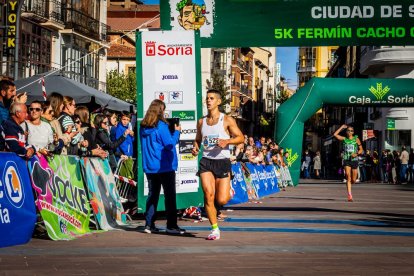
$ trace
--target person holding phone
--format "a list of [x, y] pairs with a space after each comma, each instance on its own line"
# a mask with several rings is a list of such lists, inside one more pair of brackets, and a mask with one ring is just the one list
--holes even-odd
[[178, 161], [176, 147], [178, 143], [181, 130], [181, 126], [175, 124], [175, 129], [173, 133], [169, 132], [168, 123], [164, 117], [165, 103], [157, 99], [152, 101], [140, 125], [139, 137], [141, 142], [142, 160], [142, 167], [146, 175], [148, 182], [148, 196], [146, 204], [145, 219], [146, 222], [144, 230], [145, 233], [152, 233], [160, 231], [155, 225], [157, 208], [161, 186], [163, 187], [165, 200], [165, 207], [167, 218], [167, 225], [166, 232], [170, 234], [184, 234], [185, 230], [178, 227], [177, 220], [176, 193], [176, 176], [175, 172], [178, 166]]
[[[355, 183], [358, 176], [358, 155], [363, 154], [363, 148], [359, 139], [357, 135], [354, 135], [354, 128], [351, 126], [343, 125], [333, 134], [336, 139], [343, 142], [343, 147], [344, 151], [343, 158], [343, 163], [345, 170], [347, 181], [348, 202], [353, 202], [353, 198], [351, 189], [351, 185]], [[339, 135], [340, 132], [346, 128], [346, 137]]]

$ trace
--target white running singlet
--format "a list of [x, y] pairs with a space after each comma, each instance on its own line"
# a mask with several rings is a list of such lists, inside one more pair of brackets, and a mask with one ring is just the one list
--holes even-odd
[[202, 144], [204, 149], [203, 153], [203, 157], [210, 159], [223, 159], [230, 158], [230, 150], [228, 145], [224, 148], [219, 147], [217, 144], [219, 139], [228, 139], [231, 137], [227, 133], [224, 128], [224, 114], [220, 112], [220, 116], [217, 124], [211, 126], [207, 124], [206, 117], [203, 120], [201, 132], [202, 136]]

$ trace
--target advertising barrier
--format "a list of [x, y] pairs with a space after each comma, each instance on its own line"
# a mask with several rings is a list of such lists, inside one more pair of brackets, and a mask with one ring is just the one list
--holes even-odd
[[249, 200], [246, 184], [244, 177], [244, 175], [241, 164], [239, 163], [235, 163], [237, 164], [232, 164], [232, 170], [233, 178], [231, 182], [231, 191], [232, 199], [226, 204], [229, 205], [236, 204], [246, 202]]
[[[92, 232], [89, 227], [92, 210], [100, 228], [104, 230], [116, 229], [125, 224], [126, 219], [119, 194], [116, 188], [115, 179], [110, 168], [108, 161], [97, 158], [85, 158], [81, 160], [77, 157], [56, 155], [53, 159], [47, 160], [42, 156], [35, 156], [27, 162], [13, 153], [0, 153], [0, 247], [9, 246], [26, 243], [31, 239], [36, 221], [36, 205], [45, 225], [49, 237], [53, 240], [69, 240]], [[232, 198], [228, 204], [237, 204], [271, 194], [279, 191], [275, 167], [271, 165], [266, 166], [247, 163], [237, 163], [232, 165], [233, 178], [231, 184]], [[177, 204], [179, 209], [189, 208], [192, 204], [186, 201], [181, 201], [178, 197]], [[32, 196], [32, 188], [35, 193], [36, 199]]]
[[16, 155], [11, 153], [0, 153], [0, 247], [10, 246], [27, 243], [32, 236], [36, 220], [36, 213], [33, 196], [30, 184], [30, 180], [26, 164], [26, 162]]
[[[81, 173], [79, 158], [71, 156], [63, 156], [55, 155], [53, 159], [49, 161], [49, 169], [47, 163], [36, 160], [32, 164], [31, 173], [32, 171], [33, 186], [38, 194], [42, 191], [38, 199], [38, 207], [40, 206], [41, 215], [45, 222], [49, 237], [54, 240], [69, 240], [91, 232], [89, 225], [91, 215], [91, 211], [87, 193], [84, 184]], [[51, 181], [46, 181], [48, 174], [52, 174]]]
[[268, 183], [268, 190], [267, 188], [268, 195], [271, 194], [273, 194], [279, 192], [279, 181], [277, 177], [276, 176], [275, 166], [273, 165], [266, 165], [262, 167], [264, 167], [264, 170], [266, 174], [266, 178]]
[[253, 200], [279, 192], [279, 180], [276, 174], [276, 169], [274, 165], [260, 165], [249, 163], [236, 163], [232, 165], [233, 178], [231, 182], [231, 192], [232, 198], [227, 205], [237, 204], [247, 202]]
[[91, 205], [96, 219], [99, 226], [102, 230], [111, 230], [125, 224], [126, 219], [120, 197], [116, 188], [115, 179], [111, 171], [108, 160], [97, 159], [93, 158], [82, 158], [81, 162], [85, 177]]
[[253, 186], [256, 193], [257, 197], [261, 197], [262, 192], [261, 189], [260, 181], [258, 172], [255, 165], [250, 163], [245, 163], [245, 165], [249, 171], [250, 173], [250, 180], [251, 186]]

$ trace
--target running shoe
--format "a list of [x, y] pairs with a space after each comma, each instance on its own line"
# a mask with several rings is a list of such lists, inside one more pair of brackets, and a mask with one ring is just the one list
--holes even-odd
[[207, 240], [216, 240], [220, 239], [220, 230], [216, 229], [215, 230], [211, 230], [211, 232], [206, 239]]

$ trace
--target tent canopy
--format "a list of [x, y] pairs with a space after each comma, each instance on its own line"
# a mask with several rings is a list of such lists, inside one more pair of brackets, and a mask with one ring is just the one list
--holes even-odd
[[44, 77], [47, 96], [53, 92], [57, 92], [65, 96], [71, 96], [78, 103], [89, 103], [94, 100], [98, 104], [109, 109], [117, 111], [133, 111], [133, 105], [81, 83], [63, 76], [58, 70], [56, 73], [46, 77], [47, 73], [37, 75], [27, 78], [15, 81], [18, 92], [27, 92], [29, 103], [35, 100], [43, 101], [41, 79], [43, 77]]

